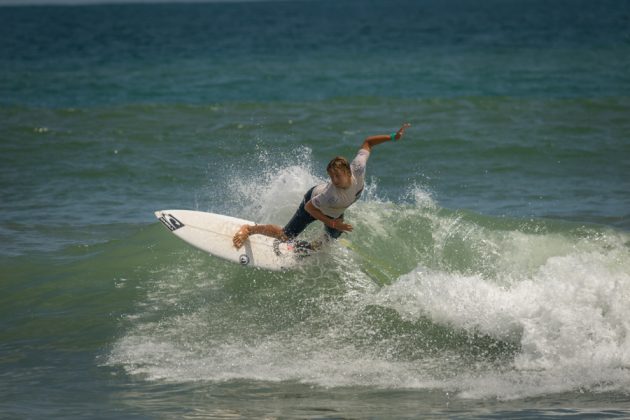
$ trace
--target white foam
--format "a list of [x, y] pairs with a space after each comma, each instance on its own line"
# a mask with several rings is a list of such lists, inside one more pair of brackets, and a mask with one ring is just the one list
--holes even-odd
[[192, 340], [181, 335], [175, 339], [164, 336], [160, 339], [155, 335], [130, 335], [120, 340], [109, 356], [109, 363], [123, 365], [128, 373], [152, 380], [175, 382], [213, 381], [218, 382], [241, 379], [276, 382], [291, 381], [314, 384], [327, 387], [356, 386], [370, 386], [392, 388], [436, 388], [441, 384], [431, 376], [436, 361], [428, 359], [418, 362], [393, 361], [365, 351], [350, 344], [341, 344], [335, 334], [339, 332], [334, 329], [329, 334], [318, 337], [292, 330], [290, 335], [279, 333], [255, 340], [244, 340], [236, 338], [229, 340]]
[[405, 195], [406, 198], [411, 200], [415, 204], [416, 208], [421, 209], [425, 209], [436, 210], [438, 207], [436, 202], [431, 192], [425, 187], [415, 184], [408, 189]]
[[553, 392], [565, 392], [578, 389], [630, 391], [630, 264], [627, 252], [618, 246], [612, 250], [596, 252], [576, 252], [566, 255], [549, 257], [529, 278], [522, 278], [522, 272], [511, 273], [519, 281], [499, 282], [480, 275], [465, 275], [454, 272], [431, 271], [421, 266], [377, 294], [376, 302], [393, 308], [407, 319], [426, 317], [437, 323], [457, 330], [484, 334], [503, 341], [514, 342], [521, 347], [510, 367], [501, 371], [489, 371], [483, 375], [465, 373], [459, 378], [461, 395], [467, 397], [480, 397], [519, 398]]

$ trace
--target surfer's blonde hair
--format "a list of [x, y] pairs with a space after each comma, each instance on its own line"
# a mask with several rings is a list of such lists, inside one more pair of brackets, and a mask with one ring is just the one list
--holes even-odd
[[341, 156], [337, 156], [330, 161], [327, 166], [327, 172], [329, 173], [332, 171], [338, 171], [340, 170], [346, 172], [347, 174], [351, 174], [350, 164], [347, 159]]

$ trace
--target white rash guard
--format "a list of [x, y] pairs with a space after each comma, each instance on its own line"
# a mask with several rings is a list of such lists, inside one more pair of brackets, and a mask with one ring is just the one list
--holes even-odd
[[351, 171], [351, 185], [345, 189], [335, 187], [331, 182], [319, 185], [313, 190], [311, 201], [315, 207], [327, 216], [333, 218], [337, 218], [341, 216], [347, 208], [355, 202], [360, 196], [363, 190], [367, 161], [371, 152], [361, 148], [350, 165]]

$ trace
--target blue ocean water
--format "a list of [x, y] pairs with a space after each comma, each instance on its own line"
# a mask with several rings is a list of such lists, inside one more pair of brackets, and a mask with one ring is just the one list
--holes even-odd
[[[630, 233], [630, 3], [616, 1], [544, 0], [323, 0], [317, 1], [0, 7], [0, 418], [30, 418], [419, 417], [423, 418], [622, 417], [630, 416]], [[413, 125], [402, 142], [379, 145], [369, 159], [367, 193], [345, 214], [356, 230], [296, 271], [276, 273], [248, 269], [207, 256], [172, 237], [154, 218], [153, 211], [173, 207], [215, 212], [284, 225], [309, 187], [326, 179], [325, 164], [335, 155], [353, 156], [365, 136], [392, 132], [407, 120]], [[321, 227], [313, 226], [304, 235], [317, 236]]]

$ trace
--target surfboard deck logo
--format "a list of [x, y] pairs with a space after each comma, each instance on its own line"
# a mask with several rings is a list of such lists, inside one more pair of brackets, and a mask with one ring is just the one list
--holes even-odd
[[159, 217], [159, 220], [172, 232], [185, 226], [184, 225], [184, 224], [171, 214], [167, 214], [163, 213], [161, 217]]

